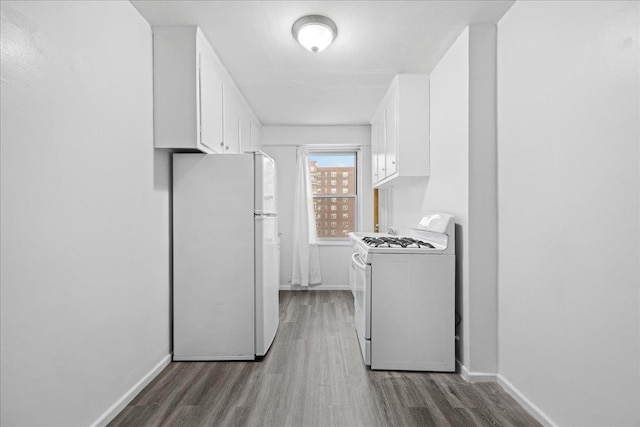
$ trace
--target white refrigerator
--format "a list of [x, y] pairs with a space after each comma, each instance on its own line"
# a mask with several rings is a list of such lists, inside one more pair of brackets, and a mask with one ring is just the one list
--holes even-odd
[[275, 162], [262, 152], [239, 154], [173, 154], [173, 360], [250, 360], [265, 355], [274, 339], [279, 324], [279, 248], [276, 189], [277, 172]]

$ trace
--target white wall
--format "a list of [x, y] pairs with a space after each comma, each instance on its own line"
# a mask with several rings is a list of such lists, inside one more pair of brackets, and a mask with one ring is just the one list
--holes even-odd
[[498, 308], [498, 211], [497, 188], [497, 110], [496, 102], [497, 30], [496, 24], [474, 24], [469, 27], [469, 195], [468, 256], [469, 268], [467, 325], [469, 345], [469, 359], [464, 364], [471, 374], [478, 373], [493, 375], [498, 372], [498, 344], [497, 340], [498, 318], [497, 314]]
[[496, 24], [471, 24], [458, 38], [430, 74], [430, 160], [431, 171], [429, 179], [393, 187], [385, 192], [386, 203], [389, 207], [388, 225], [415, 227], [421, 217], [429, 211], [449, 212], [456, 216], [457, 267], [456, 272], [456, 310], [463, 320], [457, 329], [459, 339], [456, 357], [473, 381], [495, 379], [498, 370], [497, 345], [497, 208], [496, 125]]
[[468, 258], [469, 190], [469, 32], [466, 28], [430, 74], [430, 100], [431, 118], [430, 137], [431, 175], [426, 192], [422, 192], [423, 210], [444, 211], [454, 214], [456, 218], [456, 250], [457, 254], [456, 277], [456, 310], [462, 317], [463, 321], [458, 327], [456, 332], [460, 337], [456, 358], [463, 364], [469, 360], [468, 319], [468, 287], [469, 279]]
[[5, 2], [1, 3], [2, 70], [1, 185], [1, 424], [9, 426], [85, 426], [94, 422], [169, 354], [169, 157], [164, 153], [154, 153], [152, 127], [152, 68], [150, 28], [129, 2]]
[[517, 2], [499, 24], [499, 213], [500, 217], [499, 318], [500, 375], [551, 423], [566, 426], [640, 426], [639, 225], [639, 69], [638, 65], [640, 2], [566, 2]]
[[[360, 213], [359, 223], [362, 230], [373, 231], [373, 209], [371, 179], [370, 126], [263, 126], [262, 131], [263, 150], [275, 159], [278, 169], [279, 225], [281, 236], [281, 288], [290, 288], [290, 276], [293, 230], [292, 231], [294, 198], [296, 174], [296, 150], [298, 145], [335, 147], [346, 146], [360, 147], [362, 187], [361, 197], [362, 209]], [[330, 244], [321, 243], [319, 250], [322, 283], [313, 287], [313, 289], [348, 289], [350, 256], [352, 252], [350, 245]]]

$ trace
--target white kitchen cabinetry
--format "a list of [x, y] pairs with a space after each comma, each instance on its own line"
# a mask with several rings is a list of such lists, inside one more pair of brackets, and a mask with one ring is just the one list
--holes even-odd
[[404, 179], [420, 177], [427, 177], [429, 173], [429, 84], [427, 75], [404, 74], [395, 76], [381, 103], [371, 121], [372, 129], [372, 171], [374, 187], [385, 187], [394, 185]]
[[260, 136], [261, 138], [261, 125], [255, 120], [251, 120], [251, 150], [257, 151], [262, 150], [262, 146]]
[[223, 150], [227, 153], [240, 153], [240, 124], [239, 105], [230, 87], [225, 84], [224, 89], [224, 145]]
[[240, 152], [245, 152], [253, 150], [252, 145], [252, 123], [251, 118], [249, 114], [246, 110], [241, 108], [240, 111], [239, 121], [240, 145]]
[[376, 184], [379, 180], [378, 175], [379, 177], [378, 164], [379, 144], [378, 131], [380, 124], [378, 120], [374, 117], [371, 122], [371, 151], [372, 167], [371, 171], [372, 175], [372, 183]]
[[224, 88], [224, 151], [226, 153], [240, 153], [259, 150], [260, 148], [259, 143], [260, 125], [252, 116], [251, 112], [242, 102], [238, 95], [229, 87], [225, 85]]
[[251, 140], [252, 134], [259, 135], [261, 126], [232, 79], [199, 28], [195, 26], [153, 26], [154, 102], [154, 140], [155, 147], [187, 152], [220, 153], [235, 153], [250, 150], [252, 146]]
[[153, 27], [154, 69], [154, 133], [155, 147], [189, 151], [199, 151], [207, 153], [220, 152], [223, 139], [222, 106], [222, 79], [216, 68], [216, 56], [208, 42], [197, 27], [161, 27]]

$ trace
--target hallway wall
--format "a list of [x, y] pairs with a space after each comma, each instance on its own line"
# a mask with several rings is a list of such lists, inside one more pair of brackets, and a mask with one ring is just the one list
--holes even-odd
[[499, 23], [498, 75], [499, 137], [499, 353], [501, 382], [519, 393], [521, 401], [538, 411], [546, 423], [564, 426], [640, 426], [640, 274], [639, 270], [640, 202], [639, 168], [640, 74], [639, 66], [640, 2], [517, 2]]
[[170, 349], [169, 155], [153, 149], [152, 56], [150, 27], [129, 2], [4, 2], [0, 2], [2, 49], [1, 110], [1, 267], [0, 424], [8, 426], [87, 426], [95, 422], [146, 375], [168, 362]]

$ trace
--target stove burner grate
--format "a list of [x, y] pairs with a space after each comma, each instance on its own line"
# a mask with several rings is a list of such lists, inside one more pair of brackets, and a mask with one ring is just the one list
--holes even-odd
[[432, 244], [411, 238], [407, 237], [363, 237], [363, 241], [368, 245], [374, 247], [404, 248], [435, 248]]

